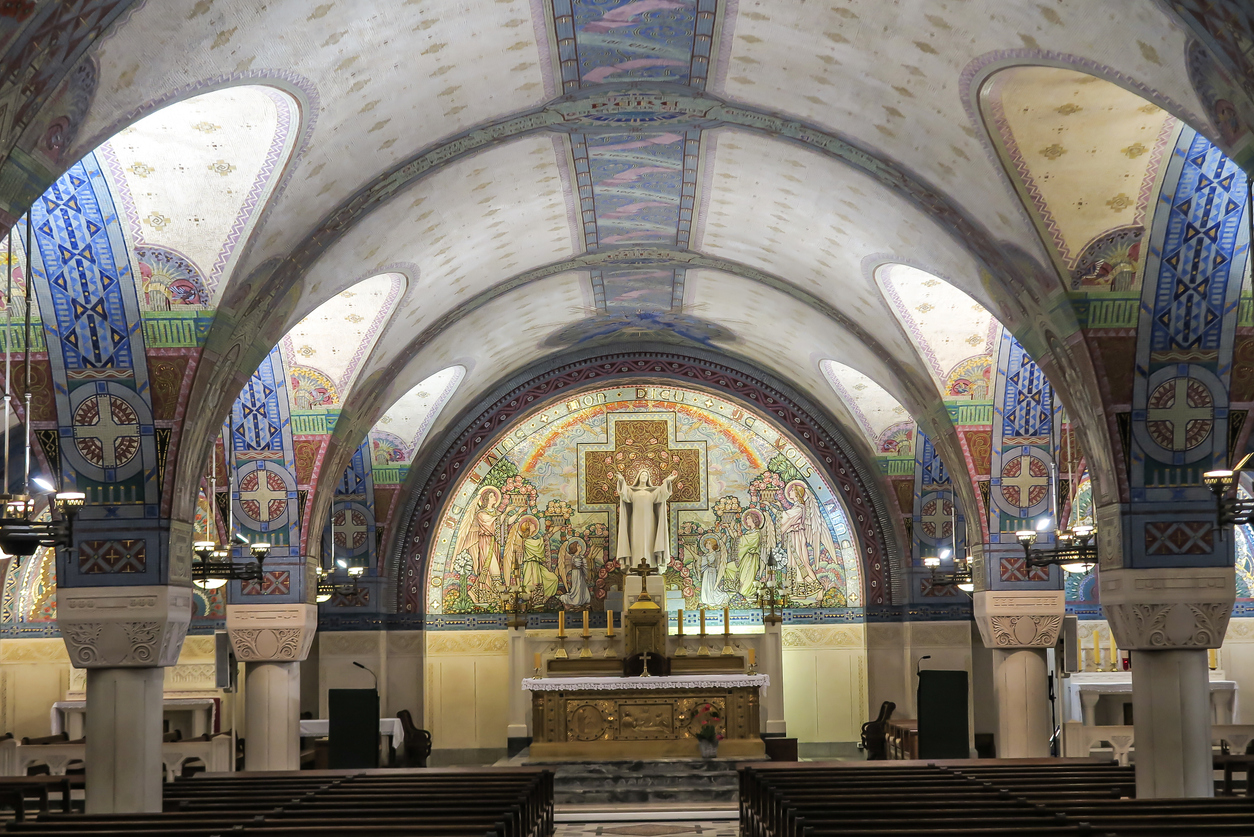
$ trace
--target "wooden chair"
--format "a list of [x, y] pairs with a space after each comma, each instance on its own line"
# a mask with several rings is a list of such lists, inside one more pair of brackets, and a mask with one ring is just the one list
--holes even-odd
[[404, 734], [401, 751], [398, 755], [401, 767], [416, 767], [425, 768], [432, 751], [432, 737], [429, 731], [419, 728], [414, 724], [411, 713], [406, 708], [398, 711], [396, 717], [400, 720]]
[[862, 746], [867, 755], [867, 760], [884, 760], [888, 759], [886, 740], [887, 725], [895, 708], [895, 703], [885, 700], [881, 705], [878, 717], [874, 720], [863, 724], [861, 728], [861, 740]]

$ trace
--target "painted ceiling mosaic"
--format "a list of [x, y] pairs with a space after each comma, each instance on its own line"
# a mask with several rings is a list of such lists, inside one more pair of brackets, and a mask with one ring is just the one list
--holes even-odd
[[[18, 293], [33, 276], [32, 374], [41, 382], [29, 415], [40, 469], [97, 497], [74, 571], [120, 583], [164, 583], [167, 520], [190, 515], [196, 491], [175, 484], [182, 450], [204, 451], [226, 413], [222, 466], [235, 476], [196, 513], [221, 521], [223, 509], [277, 547], [274, 576], [230, 595], [305, 596], [300, 560], [316, 550], [323, 523], [308, 516], [331, 491], [334, 542], [377, 560], [383, 531], [414, 466], [464, 412], [525, 367], [574, 349], [649, 342], [735, 355], [786, 381], [869, 443], [915, 560], [963, 526], [993, 547], [992, 584], [1048, 584], [1008, 553], [1013, 528], [1057, 511], [1062, 441], [1072, 424], [1033, 353], [1048, 352], [1083, 420], [1100, 493], [1124, 441], [1109, 436], [1103, 415], [1128, 415], [1135, 463], [1123, 500], [1154, 503], [1174, 467], [1200, 468], [1250, 440], [1242, 418], [1254, 392], [1240, 370], [1254, 360], [1254, 342], [1233, 334], [1254, 324], [1246, 277], [1245, 174], [1254, 146], [1241, 36], [1198, 28], [1163, 4], [1135, 4], [1095, 17], [1089, 0], [805, 3], [792, 0], [440, 0], [382, 6], [364, 20], [353, 4], [179, 0], [135, 6], [105, 27], [106, 0], [86, 0], [57, 47], [76, 50], [10, 87], [15, 105], [0, 121], [26, 138], [0, 187], [6, 221], [32, 207], [34, 250], [11, 257]], [[698, 600], [737, 595], [724, 571], [742, 558], [729, 537], [736, 525], [691, 519], [721, 537], [715, 584], [697, 583], [713, 559], [700, 543], [676, 569]], [[812, 603], [852, 599], [832, 561], [841, 548], [836, 530], [795, 567]], [[495, 587], [458, 576], [454, 611], [487, 607]], [[564, 606], [582, 595], [567, 563], [548, 563]], [[1131, 539], [1170, 552], [1174, 539], [1147, 531]], [[727, 496], [752, 507], [751, 489], [729, 479]], [[799, 506], [785, 494], [760, 525]], [[912, 577], [912, 598], [945, 596]], [[1082, 340], [1093, 370], [1066, 354]], [[20, 318], [27, 303], [14, 297], [3, 305]], [[775, 472], [757, 456], [754, 479]], [[497, 532], [502, 551], [517, 528]]]
[[815, 466], [765, 415], [702, 391], [682, 388], [628, 386], [582, 392], [531, 412], [513, 422], [504, 439], [464, 473], [445, 510], [426, 579], [428, 613], [502, 612], [506, 587], [523, 583], [532, 610], [604, 610], [614, 590], [622, 591], [625, 571], [617, 553], [618, 499], [611, 481], [620, 473], [631, 482], [643, 467], [657, 484], [672, 473], [676, 478], [667, 516], [671, 558], [664, 571], [665, 583], [682, 597], [684, 608], [755, 607], [757, 588], [772, 561], [785, 570], [793, 606], [857, 607], [862, 601], [857, 542], [835, 492]]

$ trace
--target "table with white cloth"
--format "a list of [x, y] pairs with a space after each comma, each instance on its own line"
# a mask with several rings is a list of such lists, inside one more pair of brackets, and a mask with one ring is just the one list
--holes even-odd
[[[403, 744], [404, 732], [401, 722], [398, 718], [379, 718], [381, 764], [387, 764], [389, 751], [400, 749]], [[329, 736], [329, 719], [303, 719], [299, 721], [300, 738], [320, 738]]]
[[[1063, 680], [1064, 720], [1081, 721], [1086, 725], [1124, 725], [1122, 705], [1132, 702], [1132, 673], [1128, 671], [1111, 672], [1076, 672]], [[1209, 684], [1212, 713], [1211, 724], [1228, 725], [1236, 722], [1238, 707], [1237, 703], [1238, 685], [1235, 681], [1224, 679], [1223, 673], [1211, 671]]]
[[758, 674], [709, 674], [699, 675], [640, 677], [595, 677], [526, 678], [520, 686], [532, 693], [533, 720], [531, 758], [585, 758], [604, 759], [697, 757], [699, 753], [696, 734], [705, 723], [712, 723], [723, 737], [719, 743], [719, 757], [754, 758], [766, 755], [760, 732], [761, 689], [769, 685], [769, 677]]
[[[164, 719], [170, 721], [170, 731], [182, 730], [184, 739], [197, 738], [208, 733], [218, 733], [220, 699], [208, 697], [184, 698], [166, 698], [162, 701]], [[64, 731], [72, 741], [84, 737], [87, 700], [64, 700], [53, 702], [50, 717], [51, 732], [55, 735]]]

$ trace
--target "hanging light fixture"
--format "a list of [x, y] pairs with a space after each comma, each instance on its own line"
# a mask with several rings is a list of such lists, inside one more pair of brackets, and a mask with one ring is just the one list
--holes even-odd
[[235, 561], [230, 550], [211, 541], [197, 541], [193, 547], [196, 558], [192, 563], [191, 575], [193, 583], [207, 590], [220, 588], [231, 580], [261, 580], [263, 576], [263, 563], [271, 547], [267, 542], [256, 542], [249, 544], [249, 552], [255, 561], [240, 563]]
[[[930, 581], [934, 587], [956, 587], [963, 592], [970, 593], [974, 592], [973, 573], [973, 558], [968, 551], [962, 558], [958, 557], [956, 533], [956, 497], [951, 490], [951, 547], [940, 551], [937, 555], [925, 557], [922, 564], [930, 570]], [[953, 556], [953, 569], [948, 572], [940, 572], [942, 560]]]
[[[13, 244], [12, 227], [8, 233], [7, 271], [4, 339], [5, 361], [4, 493], [0, 495], [0, 551], [19, 559], [33, 555], [40, 548], [73, 549], [73, 521], [86, 502], [85, 493], [75, 491], [58, 491], [51, 480], [41, 477], [33, 479], [38, 492], [32, 492], [31, 463], [31, 359], [32, 307], [30, 295], [33, 277], [31, 212], [26, 213], [26, 249], [27, 259], [23, 353], [25, 363], [24, 396], [25, 457], [23, 491], [20, 495], [9, 495], [9, 429], [12, 407], [11, 378], [11, 317]], [[49, 520], [40, 520], [39, 499], [45, 499], [49, 514]]]

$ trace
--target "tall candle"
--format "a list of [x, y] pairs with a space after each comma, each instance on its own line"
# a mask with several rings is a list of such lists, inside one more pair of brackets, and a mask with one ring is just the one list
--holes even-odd
[[1209, 668], [1215, 671], [1218, 667], [1218, 657], [1216, 649], [1208, 649], [1208, 658]]
[[704, 607], [699, 610], [700, 634], [704, 637], [706, 633], [706, 611]]
[[1099, 632], [1095, 629], [1092, 634], [1093, 644], [1094, 666], [1094, 670], [1100, 670], [1101, 664], [1101, 659], [1100, 636]]
[[565, 611], [559, 611], [558, 624], [558, 637], [565, 637]]
[[582, 614], [582, 630], [581, 637], [590, 637], [589, 628], [589, 610], [584, 610]]
[[748, 663], [750, 667], [754, 666], [756, 662], [756, 649], [752, 647], [747, 649]]
[[684, 612], [682, 608], [677, 611], [677, 636], [682, 637], [684, 636]]
[[724, 606], [723, 611], [723, 615], [724, 635], [729, 635], [730, 631], [729, 608]]
[[1117, 670], [1118, 666], [1118, 657], [1116, 641], [1112, 630], [1110, 634], [1110, 658], [1109, 662], [1112, 670]]
[[541, 668], [541, 652], [534, 652], [534, 667], [538, 672]]
[[607, 638], [614, 636], [614, 612], [611, 610], [607, 610], [607, 629], [606, 634]]

